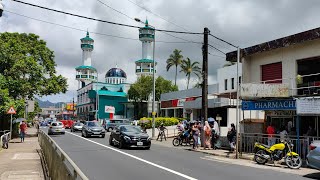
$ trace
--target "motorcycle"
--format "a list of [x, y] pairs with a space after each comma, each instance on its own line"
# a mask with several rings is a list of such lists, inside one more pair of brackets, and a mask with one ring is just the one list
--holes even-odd
[[256, 142], [254, 146], [255, 151], [254, 160], [256, 162], [259, 164], [264, 164], [270, 160], [271, 161], [275, 162], [276, 161], [280, 161], [283, 157], [287, 166], [292, 169], [298, 169], [301, 167], [302, 163], [301, 157], [296, 153], [292, 151], [293, 145], [287, 141], [283, 141], [283, 142], [270, 146]]
[[182, 132], [183, 131], [179, 132], [177, 136], [173, 139], [172, 144], [175, 146], [179, 146], [179, 145], [183, 146], [192, 145], [193, 142], [192, 137], [190, 133]]

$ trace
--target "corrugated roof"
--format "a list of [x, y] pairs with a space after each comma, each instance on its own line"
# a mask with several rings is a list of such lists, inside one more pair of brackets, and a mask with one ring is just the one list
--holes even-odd
[[[294, 45], [310, 41], [318, 39], [320, 39], [320, 28], [317, 28], [302, 32], [292, 35], [281, 38], [263, 43], [249, 47], [246, 48], [241, 50], [241, 57], [249, 56], [250, 55], [263, 52], [272, 50], [284, 47], [288, 47]], [[237, 51], [233, 51], [226, 54], [226, 60], [229, 61], [236, 61], [237, 59]]]

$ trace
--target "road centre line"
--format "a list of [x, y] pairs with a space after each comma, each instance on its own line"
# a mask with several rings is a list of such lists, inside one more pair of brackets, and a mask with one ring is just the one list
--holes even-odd
[[181, 173], [165, 167], [151, 162], [146, 160], [130, 154], [119, 150], [112, 147], [107, 146], [102, 144], [89, 139], [85, 138], [73, 133], [67, 132], [65, 133], [67, 133], [78, 137], [93, 143], [101, 146], [106, 148], [117, 152], [130, 157], [140, 161], [148, 164], [158, 168], [169, 172], [177, 175], [189, 180], [197, 180], [197, 179]]

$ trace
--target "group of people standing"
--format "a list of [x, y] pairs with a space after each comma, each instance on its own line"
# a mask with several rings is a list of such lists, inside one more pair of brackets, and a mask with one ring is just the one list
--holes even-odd
[[[197, 122], [190, 126], [185, 128], [185, 132], [187, 132], [183, 134], [190, 133], [191, 133], [193, 140], [193, 149], [198, 149], [199, 145], [201, 145], [200, 136], [201, 138], [201, 132], [205, 133], [204, 134], [204, 143], [203, 145], [204, 149], [211, 149], [209, 148], [216, 149], [221, 148], [220, 135], [220, 129], [218, 124], [217, 121], [210, 121], [212, 122], [205, 121], [204, 126], [203, 124], [202, 126], [200, 122]], [[230, 145], [231, 151], [234, 151], [236, 143], [236, 129], [234, 124], [231, 124], [231, 129], [230, 127], [228, 133], [227, 137]], [[178, 129], [182, 131], [182, 124], [180, 123], [179, 122]]]

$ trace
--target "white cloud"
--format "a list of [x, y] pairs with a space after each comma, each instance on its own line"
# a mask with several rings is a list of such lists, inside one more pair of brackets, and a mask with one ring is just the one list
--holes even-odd
[[[205, 0], [201, 1], [189, 0], [179, 0], [171, 1], [159, 0], [155, 1], [147, 0], [132, 0], [170, 21], [186, 28], [190, 31], [202, 32], [204, 27], [208, 27], [212, 33], [234, 44], [244, 47], [314, 28], [319, 26], [320, 22], [314, 20], [320, 13], [318, 9], [320, 1], [314, 0], [305, 1], [297, 0], [271, 0], [267, 1], [245, 0], [241, 1], [235, 0]], [[85, 32], [73, 30], [25, 18], [6, 12], [7, 10], [28, 16], [81, 29], [102, 33], [133, 38], [138, 38], [138, 29], [116, 26], [47, 11], [24, 5], [11, 1], [4, 1], [5, 6], [4, 17], [0, 18], [0, 31], [36, 33], [47, 42], [48, 47], [55, 52], [58, 73], [68, 78], [70, 93], [77, 88], [74, 68], [82, 63], [81, 59], [80, 38], [85, 37]], [[128, 82], [134, 82], [136, 78], [134, 61], [141, 59], [141, 41], [127, 40], [98, 35], [90, 33], [95, 42], [95, 48], [93, 52], [93, 64], [99, 72], [99, 80], [104, 82], [104, 74], [111, 68], [117, 65], [123, 69], [128, 75]], [[81, 1], [71, 0], [67, 1], [41, 0], [25, 0], [28, 2], [77, 14], [117, 22], [134, 25], [142, 25], [116, 12], [96, 1]], [[164, 63], [175, 48], [182, 50], [184, 57], [188, 57], [192, 60], [202, 61], [201, 45], [187, 43], [175, 44], [162, 43], [158, 42], [156, 46], [155, 56], [158, 63], [158, 71], [160, 75], [174, 82], [174, 70], [166, 71]], [[149, 23], [157, 28], [183, 31], [184, 30], [138, 7], [126, 0], [111, 1], [103, 0], [101, 1], [133, 18], [137, 17], [143, 20], [148, 17]], [[216, 70], [224, 65], [225, 59], [209, 55], [209, 84], [213, 84], [216, 80]], [[209, 43], [226, 52], [234, 49], [210, 37]], [[157, 31], [155, 39], [163, 41], [184, 41]], [[203, 37], [194, 35], [172, 34], [178, 37], [194, 41], [202, 42]], [[178, 81], [179, 89], [187, 88], [184, 74], [178, 74]], [[210, 48], [210, 53], [221, 56], [225, 56]], [[63, 99], [72, 99], [72, 94], [68, 93]]]

